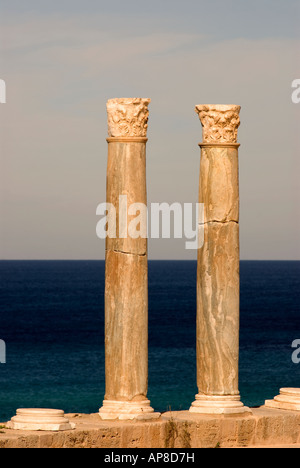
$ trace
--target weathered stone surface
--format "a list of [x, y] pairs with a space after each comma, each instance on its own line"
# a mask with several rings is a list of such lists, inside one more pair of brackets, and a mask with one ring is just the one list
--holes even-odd
[[137, 137], [146, 137], [148, 124], [147, 125], [149, 115], [148, 106], [151, 100], [147, 98], [117, 98], [108, 100], [107, 105], [108, 127], [108, 133], [109, 137], [128, 137], [132, 136]]
[[237, 148], [231, 147], [208, 147], [202, 147], [201, 155], [200, 168], [199, 197], [199, 203], [204, 203], [204, 222], [220, 222], [239, 221], [239, 192], [238, 169], [238, 152]]
[[[139, 214], [139, 212], [133, 215], [128, 213], [128, 208], [134, 203], [140, 203], [147, 207], [146, 178], [146, 146], [145, 142], [140, 142], [110, 141], [108, 145], [107, 186], [107, 192], [106, 199], [107, 203], [111, 203], [116, 209], [116, 238], [106, 237], [106, 249], [109, 250], [140, 255], [145, 255], [147, 252], [147, 240], [146, 235], [143, 237], [132, 238], [129, 234], [128, 229], [131, 223]], [[124, 203], [125, 212], [123, 211], [126, 221], [127, 227], [126, 238], [120, 238], [120, 208], [119, 204], [120, 196], [127, 196], [127, 208]], [[147, 216], [143, 218], [142, 226], [136, 228], [141, 231], [141, 235], [147, 234]], [[126, 201], [124, 197], [123, 201]]]
[[5, 429], [5, 422], [0, 432], [0, 448], [107, 448], [111, 449], [120, 448], [208, 448], [277, 447], [300, 448], [300, 413], [296, 411], [286, 411], [262, 407], [252, 409], [252, 414], [224, 416], [194, 414], [187, 411], [164, 413], [158, 421], [145, 422], [135, 421], [102, 421], [97, 414], [66, 414], [67, 419], [77, 426], [74, 430], [58, 432], [28, 431]]
[[190, 411], [192, 413], [213, 414], [226, 415], [237, 414], [241, 414], [252, 411], [249, 408], [244, 406], [240, 399], [240, 395], [209, 395], [200, 393], [196, 395], [196, 400], [192, 404]]
[[[148, 375], [148, 289], [146, 211], [141, 212], [140, 230], [144, 231], [142, 236], [136, 236], [137, 227], [131, 232], [132, 221], [136, 219], [138, 213], [130, 211], [134, 203], [144, 209], [147, 205], [146, 188], [146, 137], [149, 99], [110, 99], [107, 104], [109, 133], [108, 144], [107, 189], [107, 202], [116, 208], [116, 238], [106, 238], [105, 291], [105, 369], [106, 389], [104, 402], [99, 412], [101, 418], [107, 420], [157, 419], [160, 415], [154, 412], [147, 397]], [[123, 211], [120, 197], [125, 198], [125, 206]]]
[[104, 400], [102, 408], [99, 411], [101, 418], [105, 420], [137, 420], [135, 421], [143, 420], [143, 421], [155, 419], [159, 419], [161, 413], [154, 413], [154, 409], [150, 405], [150, 401], [144, 398], [143, 401], [140, 396], [135, 398], [131, 401], [113, 400]]
[[147, 257], [116, 252], [106, 251], [105, 305], [105, 333], [106, 367], [105, 375], [106, 379], [106, 392], [105, 399], [129, 401], [139, 398], [143, 400], [147, 394], [148, 372], [148, 306], [147, 283], [148, 279], [147, 264]]
[[240, 110], [240, 106], [234, 105], [213, 105], [197, 105], [195, 108], [196, 113], [198, 114], [203, 128], [203, 143], [221, 144], [224, 143], [237, 143], [237, 138], [238, 128], [240, 124], [240, 120], [239, 116]]
[[197, 291], [197, 381], [199, 392], [208, 395], [238, 395], [239, 324], [239, 226], [236, 222], [222, 223], [216, 223], [212, 222], [204, 225], [204, 246], [198, 250]]
[[300, 388], [282, 388], [279, 395], [275, 396], [273, 400], [265, 400], [265, 406], [267, 407], [280, 409], [285, 410], [300, 411]]
[[237, 132], [240, 121], [239, 116], [240, 106], [208, 105], [198, 105], [196, 109], [203, 128], [203, 142], [200, 146], [201, 150], [199, 193], [199, 203], [204, 204], [204, 223], [201, 228], [204, 233], [203, 246], [198, 249], [197, 276], [197, 383], [199, 392], [190, 409], [191, 413], [236, 414], [249, 411], [240, 401], [238, 386], [239, 330], [239, 197], [238, 170], [238, 155]]
[[69, 422], [69, 420], [65, 416], [63, 410], [52, 409], [38, 408], [21, 408], [17, 410], [16, 415], [7, 423], [6, 427], [17, 430], [62, 431], [73, 429], [76, 428], [74, 424]]

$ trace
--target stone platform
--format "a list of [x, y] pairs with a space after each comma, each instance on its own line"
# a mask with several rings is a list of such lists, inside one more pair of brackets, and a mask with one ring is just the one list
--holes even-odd
[[252, 408], [252, 413], [241, 415], [203, 415], [193, 414], [187, 411], [163, 413], [161, 417], [157, 420], [141, 422], [137, 421], [102, 421], [98, 414], [65, 414], [69, 421], [76, 424], [76, 429], [59, 432], [15, 430], [5, 428], [5, 423], [0, 424], [0, 448], [107, 448], [111, 449], [122, 448], [202, 448], [257, 447], [300, 447], [300, 412], [267, 408], [263, 406], [259, 408]]

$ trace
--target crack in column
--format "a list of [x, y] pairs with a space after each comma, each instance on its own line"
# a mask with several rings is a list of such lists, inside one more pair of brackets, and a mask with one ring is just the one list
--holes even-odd
[[199, 225], [203, 225], [211, 223], [216, 223], [223, 224], [232, 223], [230, 222], [234, 223], [239, 224], [239, 221], [233, 220], [221, 221], [223, 220], [209, 220], [211, 221], [207, 221], [203, 223], [199, 223]]
[[120, 253], [126, 255], [130, 255], [143, 257], [147, 255], [147, 252], [141, 254], [133, 252], [126, 252], [121, 250], [113, 249], [108, 249], [104, 250], [107, 252], [111, 252]]

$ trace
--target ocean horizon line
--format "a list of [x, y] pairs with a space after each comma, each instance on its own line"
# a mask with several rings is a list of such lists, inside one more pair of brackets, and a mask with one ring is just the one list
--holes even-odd
[[[58, 259], [44, 259], [0, 259], [0, 262], [73, 262], [71, 261], [78, 262], [104, 262], [105, 259], [67, 259], [56, 258]], [[240, 259], [240, 262], [300, 262], [300, 259]], [[156, 258], [154, 259], [148, 258], [148, 262], [158, 261], [181, 262], [179, 261], [186, 262], [197, 262], [197, 259], [166, 259], [164, 258], [160, 259]]]

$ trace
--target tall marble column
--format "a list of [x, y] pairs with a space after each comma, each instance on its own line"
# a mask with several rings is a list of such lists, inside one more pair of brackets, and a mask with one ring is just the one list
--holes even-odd
[[[133, 203], [147, 205], [146, 186], [146, 153], [148, 110], [150, 99], [130, 98], [111, 99], [107, 102], [108, 126], [107, 201], [116, 208], [116, 237], [106, 237], [105, 290], [105, 370], [106, 390], [103, 405], [99, 412], [101, 419], [147, 419], [160, 416], [151, 407], [147, 398], [148, 376], [148, 280], [147, 257], [147, 236], [133, 238], [128, 233], [128, 227], [132, 218], [126, 209]], [[148, 221], [143, 218], [143, 224]], [[145, 226], [140, 228], [145, 232]]]
[[239, 331], [239, 195], [238, 172], [238, 152], [237, 133], [240, 122], [239, 115], [240, 107], [235, 105], [197, 105], [196, 109], [203, 128], [203, 141], [200, 145], [201, 151], [199, 194], [199, 203], [204, 203], [204, 223], [201, 227], [204, 231], [204, 245], [198, 249], [197, 272], [197, 376], [198, 394], [189, 411], [194, 413], [233, 414], [249, 411], [240, 400], [238, 385]]

